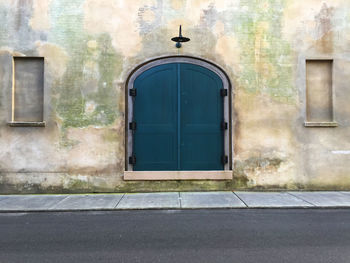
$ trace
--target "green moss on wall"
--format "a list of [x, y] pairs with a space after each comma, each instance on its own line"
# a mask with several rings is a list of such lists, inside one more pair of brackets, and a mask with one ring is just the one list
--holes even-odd
[[252, 93], [267, 93], [273, 98], [280, 101], [293, 103], [295, 101], [296, 91], [293, 85], [293, 67], [292, 52], [289, 43], [283, 39], [282, 33], [283, 23], [282, 19], [285, 0], [241, 0], [240, 4], [239, 19], [235, 18], [234, 30], [241, 48], [240, 62], [243, 66], [238, 79], [239, 86]]
[[62, 122], [62, 128], [73, 127], [85, 127], [90, 125], [99, 126], [103, 126], [112, 124], [118, 116], [118, 95], [117, 88], [114, 82], [118, 77], [122, 69], [122, 58], [115, 50], [112, 46], [111, 37], [107, 34], [89, 35], [85, 32], [83, 22], [83, 8], [81, 8], [83, 1], [63, 1], [56, 1], [51, 7], [52, 22], [53, 26], [50, 36], [50, 41], [66, 49], [70, 57], [66, 72], [62, 79], [56, 83], [54, 92], [57, 94], [56, 111]]

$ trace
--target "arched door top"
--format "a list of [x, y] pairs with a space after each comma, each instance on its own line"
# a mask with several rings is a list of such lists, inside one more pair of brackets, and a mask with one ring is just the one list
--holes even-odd
[[158, 66], [173, 63], [184, 63], [196, 65], [203, 67], [215, 73], [221, 80], [223, 84], [224, 89], [228, 90], [228, 96], [224, 96], [224, 118], [228, 125], [228, 129], [225, 133], [224, 140], [224, 144], [225, 152], [228, 158], [228, 162], [224, 165], [224, 169], [228, 170], [232, 169], [232, 152], [231, 133], [232, 135], [231, 121], [230, 106], [232, 90], [231, 85], [226, 73], [218, 66], [211, 62], [205, 60], [192, 57], [184, 56], [176, 56], [172, 57], [164, 57], [152, 60], [142, 64], [135, 68], [129, 76], [127, 81], [126, 94], [127, 98], [126, 103], [127, 110], [126, 135], [126, 171], [133, 171], [133, 166], [129, 163], [129, 159], [132, 154], [133, 143], [132, 136], [132, 131], [128, 125], [134, 120], [132, 119], [134, 106], [133, 98], [130, 94], [130, 90], [134, 89], [134, 83], [138, 76], [150, 69]]
[[214, 63], [204, 59], [187, 56], [173, 56], [169, 57], [162, 57], [147, 61], [141, 64], [134, 69], [129, 75], [127, 80], [127, 84], [128, 90], [137, 77], [145, 71], [153, 67], [164, 64], [173, 63], [188, 63], [198, 65], [206, 68], [214, 72], [220, 77], [223, 82], [224, 87], [225, 87], [232, 92], [232, 89], [230, 81], [227, 75], [223, 69], [219, 66]]

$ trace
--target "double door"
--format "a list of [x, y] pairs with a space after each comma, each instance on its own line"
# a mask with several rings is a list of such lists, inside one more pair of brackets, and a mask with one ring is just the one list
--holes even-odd
[[224, 154], [224, 133], [227, 126], [223, 117], [223, 99], [222, 95], [223, 87], [222, 81], [218, 75], [204, 67], [188, 63], [171, 63], [157, 66], [147, 70], [138, 76], [134, 81], [133, 114], [133, 121], [128, 125], [132, 132], [132, 155], [131, 160], [134, 171], [161, 171], [184, 170], [224, 170], [223, 158]]

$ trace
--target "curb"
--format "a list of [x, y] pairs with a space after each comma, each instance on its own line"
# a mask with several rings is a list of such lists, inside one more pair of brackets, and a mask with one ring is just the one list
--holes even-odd
[[193, 210], [245, 210], [243, 209], [250, 210], [291, 210], [289, 209], [298, 210], [311, 210], [309, 209], [318, 210], [329, 209], [333, 210], [342, 209], [350, 209], [350, 206], [282, 206], [280, 207], [275, 206], [271, 207], [195, 207], [177, 208], [171, 207], [165, 208], [167, 207], [141, 208], [122, 208], [118, 209], [114, 208], [101, 208], [93, 209], [95, 208], [77, 209], [48, 209], [46, 210], [42, 209], [20, 210], [0, 210], [0, 214], [11, 213], [57, 213], [64, 212], [62, 213], [71, 212], [95, 212], [102, 211], [100, 212], [123, 211], [144, 211], [151, 210], [149, 211], [170, 210], [182, 210], [186, 211]]

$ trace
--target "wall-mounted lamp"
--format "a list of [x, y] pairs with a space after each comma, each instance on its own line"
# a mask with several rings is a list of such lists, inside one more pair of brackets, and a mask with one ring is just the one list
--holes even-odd
[[178, 37], [174, 37], [170, 39], [175, 42], [176, 42], [176, 47], [179, 48], [182, 46], [181, 43], [182, 42], [186, 42], [190, 41], [190, 38], [184, 37], [182, 35], [182, 31], [181, 26], [180, 24], [179, 31], [179, 35]]

